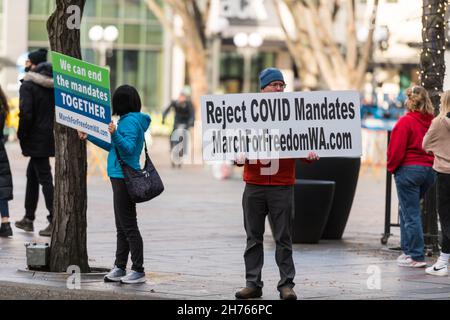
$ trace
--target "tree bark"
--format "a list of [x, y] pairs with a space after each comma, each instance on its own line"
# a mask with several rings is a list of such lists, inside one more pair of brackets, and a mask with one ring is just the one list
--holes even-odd
[[[420, 58], [420, 74], [419, 78], [423, 87], [427, 90], [435, 110], [435, 115], [439, 114], [440, 102], [440, 93], [442, 93], [445, 70], [444, 54], [446, 49], [445, 21], [445, 15], [447, 8], [447, 1], [443, 0], [423, 0], [422, 33], [422, 50]], [[433, 186], [427, 193], [424, 199], [423, 206], [423, 225], [425, 245], [431, 247], [434, 252], [439, 252], [438, 241], [438, 230], [436, 206], [436, 186]]]
[[[53, 208], [54, 214], [54, 226], [51, 239], [50, 262], [50, 271], [57, 272], [65, 272], [70, 265], [77, 265], [83, 273], [91, 271], [88, 263], [86, 230], [87, 228], [86, 214], [87, 204], [86, 173], [87, 168], [86, 147], [85, 141], [81, 141], [78, 137], [76, 130], [61, 125], [55, 122], [55, 192]], [[47, 29], [49, 37], [51, 50], [60, 53], [81, 59], [80, 32], [78, 28], [72, 29], [68, 28], [67, 22], [72, 12], [67, 13], [67, 7], [74, 5], [79, 7], [81, 17], [86, 0], [56, 0], [57, 8], [47, 21]]]

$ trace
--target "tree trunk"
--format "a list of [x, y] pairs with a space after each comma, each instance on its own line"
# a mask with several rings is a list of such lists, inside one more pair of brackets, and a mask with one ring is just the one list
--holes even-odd
[[[50, 270], [54, 272], [65, 272], [70, 265], [77, 265], [82, 272], [89, 272], [86, 231], [87, 227], [86, 216], [87, 202], [86, 179], [87, 160], [86, 155], [86, 144], [78, 138], [76, 130], [55, 123], [55, 193], [53, 206], [54, 216], [54, 226], [51, 239], [50, 262]], [[69, 6], [78, 6], [81, 21], [85, 0], [57, 0], [57, 8], [47, 21], [47, 28], [51, 49], [53, 51], [81, 59], [80, 38], [79, 28], [69, 29], [68, 22], [74, 12], [66, 13]]]
[[200, 96], [207, 94], [207, 87], [206, 64], [206, 60], [203, 52], [196, 52], [193, 50], [188, 50], [187, 61], [187, 69], [189, 77], [189, 81], [192, 89], [192, 102], [194, 106], [195, 112], [195, 120], [201, 120], [200, 105]]
[[[428, 92], [434, 107], [436, 116], [439, 112], [440, 100], [440, 93], [442, 93], [445, 70], [444, 54], [446, 49], [445, 20], [445, 15], [448, 3], [444, 0], [423, 0], [422, 33], [422, 38], [423, 44], [420, 59], [420, 76], [421, 84]], [[434, 185], [426, 194], [423, 205], [423, 224], [425, 245], [429, 247], [435, 252], [439, 252], [438, 241], [438, 231], [436, 205], [436, 188]]]

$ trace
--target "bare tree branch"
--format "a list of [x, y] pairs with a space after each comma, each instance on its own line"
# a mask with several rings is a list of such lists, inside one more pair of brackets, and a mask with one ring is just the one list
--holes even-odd
[[334, 38], [333, 34], [326, 28], [324, 26], [321, 20], [321, 16], [316, 6], [312, 0], [305, 0], [308, 8], [311, 12], [310, 16], [313, 22], [314, 26], [319, 31], [318, 38], [326, 45], [322, 49], [328, 48], [329, 50], [328, 54], [332, 55], [332, 62], [337, 76], [344, 74], [348, 72], [345, 61], [342, 56], [337, 43]]
[[346, 47], [347, 51], [346, 60], [348, 68], [351, 70], [355, 68], [357, 59], [357, 41], [356, 37], [355, 14], [355, 0], [346, 0], [347, 16], [347, 39]]
[[164, 12], [163, 8], [161, 8], [161, 6], [157, 4], [156, 0], [147, 0], [147, 3], [146, 1], [148, 7], [163, 26], [165, 28], [169, 31], [169, 33], [173, 35], [173, 40], [174, 38], [175, 43], [183, 49], [183, 51], [186, 46], [186, 42], [181, 39], [177, 37], [175, 37], [175, 32], [173, 28], [172, 22], [168, 20]]
[[[355, 0], [273, 0], [278, 2], [283, 1], [292, 15], [296, 24], [297, 35], [298, 39], [291, 40], [292, 44], [287, 45], [295, 61], [301, 61], [305, 68], [315, 64], [320, 71], [321, 78], [325, 81], [327, 87], [333, 89], [347, 89], [352, 88], [357, 89], [361, 87], [372, 52], [372, 40], [376, 17], [376, 11], [379, 0], [375, 1], [370, 23], [369, 36], [360, 54], [358, 54], [358, 47], [356, 36]], [[334, 25], [339, 8], [346, 10], [347, 24], [345, 55], [335, 36]]]
[[364, 45], [357, 69], [355, 75], [355, 85], [358, 89], [360, 87], [364, 79], [364, 76], [368, 66], [369, 61], [373, 46], [373, 36], [376, 25], [376, 20], [379, 0], [374, 0], [371, 17], [369, 23], [369, 28], [368, 36]]

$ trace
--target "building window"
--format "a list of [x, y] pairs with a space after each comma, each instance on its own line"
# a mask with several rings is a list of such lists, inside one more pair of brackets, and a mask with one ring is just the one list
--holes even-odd
[[115, 18], [119, 17], [119, 4], [120, 6], [119, 0], [101, 0], [103, 1], [99, 2], [101, 5], [101, 17], [110, 18]]
[[30, 0], [29, 5], [29, 13], [32, 15], [40, 15], [47, 16], [49, 12], [50, 8], [49, 7], [49, 0]]
[[123, 64], [124, 82], [125, 83], [133, 84], [137, 84], [138, 76], [137, 78], [138, 70], [138, 51], [134, 50], [124, 50], [124, 60]]
[[97, 14], [96, 9], [96, 5], [97, 5], [96, 1], [86, 1], [83, 12], [83, 17], [95, 17]]
[[124, 12], [124, 17], [122, 18], [129, 19], [141, 19], [143, 14], [145, 14], [145, 11], [141, 9], [143, 9], [143, 3], [145, 6], [145, 1], [135, 0], [124, 0], [124, 9], [123, 14]]
[[144, 92], [143, 103], [147, 106], [152, 110], [158, 109], [161, 107], [162, 99], [162, 78], [163, 72], [162, 68], [163, 64], [161, 51], [147, 51], [145, 59], [145, 64], [143, 67], [144, 72], [143, 76]]
[[[242, 71], [244, 68], [244, 61], [242, 56], [234, 52], [225, 52], [221, 54], [221, 69], [220, 73], [221, 77], [221, 85], [226, 93], [238, 93], [242, 92], [244, 79], [243, 78]], [[275, 61], [276, 53], [272, 52], [260, 52], [252, 57], [251, 74], [251, 90], [254, 92], [259, 92], [259, 72], [265, 68], [275, 66]]]
[[46, 27], [46, 21], [44, 20], [29, 20], [28, 25], [28, 40], [31, 41], [43, 41], [48, 42], [48, 35]]
[[146, 40], [147, 44], [158, 45], [162, 44], [163, 38], [163, 31], [161, 27], [162, 26], [157, 25], [153, 26], [154, 25], [147, 25], [146, 30], [147, 35], [147, 39]]
[[[110, 68], [110, 83], [112, 92], [120, 85], [127, 83], [137, 88], [141, 96], [143, 106], [147, 111], [160, 108], [163, 98], [162, 82], [163, 74], [163, 56], [162, 52], [163, 30], [160, 24], [148, 8], [145, 0], [87, 0], [83, 12], [83, 18], [81, 22], [80, 38], [83, 60], [95, 64], [99, 64], [99, 53], [94, 50], [94, 45], [88, 37], [89, 29], [95, 25], [107, 26], [114, 25], [119, 29], [119, 37], [115, 43], [112, 55], [108, 56], [106, 63]], [[55, 8], [56, 0], [28, 0], [30, 4], [29, 9], [30, 15], [28, 19], [29, 23], [28, 31], [29, 47], [35, 48], [48, 46], [48, 37], [46, 27], [46, 21]], [[157, 0], [160, 4], [163, 0]]]
[[140, 41], [141, 37], [140, 35], [141, 33], [141, 29], [140, 25], [129, 24], [124, 26], [124, 38], [123, 36], [124, 43], [129, 44], [138, 44], [142, 41]]

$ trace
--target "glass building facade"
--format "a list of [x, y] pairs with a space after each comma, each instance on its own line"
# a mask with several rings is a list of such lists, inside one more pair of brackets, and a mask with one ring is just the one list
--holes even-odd
[[[0, 46], [2, 45], [3, 41], [3, 2], [4, 1], [0, 0]], [[0, 52], [2, 50], [1, 46], [0, 48]]]
[[[221, 87], [225, 93], [241, 93], [243, 89], [243, 80], [244, 60], [242, 56], [234, 50], [236, 48], [228, 47], [223, 50], [221, 54], [220, 75], [220, 83]], [[260, 92], [259, 83], [259, 72], [265, 68], [275, 66], [276, 64], [276, 57], [277, 53], [273, 51], [266, 52], [259, 52], [252, 57], [251, 63], [250, 92]]]
[[[145, 0], [87, 0], [85, 6], [81, 26], [81, 44], [83, 60], [96, 64], [100, 63], [100, 56], [96, 49], [95, 44], [91, 42], [88, 36], [89, 29], [95, 25], [107, 26], [112, 25], [116, 26], [119, 31], [119, 35], [113, 46], [113, 50], [107, 54], [106, 64], [111, 68], [111, 90], [122, 84], [130, 84], [137, 88], [141, 96], [143, 105], [147, 111], [159, 110], [162, 106], [163, 82], [163, 31], [160, 24], [148, 8]], [[28, 35], [29, 50], [49, 46], [46, 28], [46, 21], [55, 8], [55, 0], [29, 0]]]

